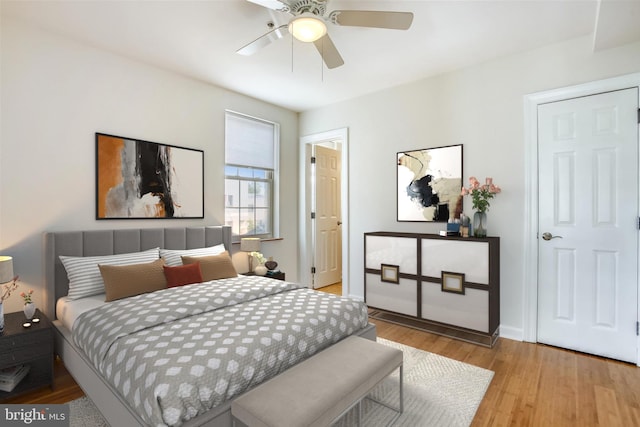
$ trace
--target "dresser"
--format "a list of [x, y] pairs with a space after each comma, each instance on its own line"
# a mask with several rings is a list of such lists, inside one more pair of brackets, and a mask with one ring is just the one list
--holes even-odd
[[493, 346], [498, 338], [500, 321], [500, 241], [498, 237], [476, 238], [448, 237], [430, 234], [387, 232], [364, 233], [365, 275], [365, 300], [370, 309], [370, 317], [416, 328], [489, 347]]

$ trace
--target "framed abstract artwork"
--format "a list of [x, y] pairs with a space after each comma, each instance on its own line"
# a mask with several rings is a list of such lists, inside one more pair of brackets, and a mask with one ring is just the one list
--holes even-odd
[[96, 219], [105, 219], [204, 218], [204, 151], [99, 133], [96, 134]]
[[401, 152], [397, 153], [397, 221], [432, 222], [446, 222], [450, 219], [458, 218], [462, 210], [462, 145], [456, 145]]

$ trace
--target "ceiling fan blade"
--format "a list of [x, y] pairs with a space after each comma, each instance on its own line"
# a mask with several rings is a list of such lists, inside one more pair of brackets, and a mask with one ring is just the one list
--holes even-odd
[[284, 35], [285, 28], [287, 28], [288, 24], [284, 24], [270, 31], [258, 38], [237, 50], [237, 53], [243, 55], [248, 56], [253, 54], [275, 41], [281, 39]]
[[290, 6], [288, 2], [284, 0], [247, 0], [250, 2], [264, 7], [270, 9], [284, 12], [288, 12], [290, 10]]
[[327, 33], [326, 35], [319, 39], [314, 42], [314, 44], [322, 57], [324, 62], [329, 69], [336, 68], [344, 64], [344, 61], [330, 37]]
[[409, 12], [366, 11], [350, 10], [334, 10], [329, 16], [330, 21], [338, 25], [345, 26], [369, 27], [390, 29], [407, 30], [411, 26], [413, 19], [413, 13]]

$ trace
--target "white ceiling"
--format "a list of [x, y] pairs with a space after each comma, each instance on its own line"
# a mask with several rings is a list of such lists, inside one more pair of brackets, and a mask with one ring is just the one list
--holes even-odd
[[82, 1], [53, 1], [1, 0], [1, 19], [20, 19], [95, 46], [203, 81], [208, 82], [297, 111], [304, 111], [514, 53], [581, 36], [593, 35], [594, 51], [640, 40], [640, 0], [470, 0], [466, 1], [398, 0], [328, 0], [327, 11], [341, 9], [406, 11], [414, 13], [413, 25], [408, 31], [347, 27], [329, 25], [329, 33], [345, 61], [344, 66], [331, 70], [326, 69], [313, 45], [294, 41], [287, 35], [252, 56], [237, 55], [234, 51], [268, 31], [267, 22], [272, 21], [277, 25], [287, 23], [291, 15], [270, 10], [244, 0], [172, 1], [128, 1], [112, 0]]

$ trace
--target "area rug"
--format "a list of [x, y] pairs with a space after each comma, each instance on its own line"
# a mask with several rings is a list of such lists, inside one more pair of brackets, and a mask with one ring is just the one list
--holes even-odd
[[[384, 339], [378, 337], [377, 342], [402, 350], [404, 367], [404, 412], [393, 425], [399, 427], [416, 427], [420, 426], [439, 427], [465, 427], [470, 425], [489, 385], [495, 373], [491, 371]], [[70, 402], [71, 427], [101, 427], [109, 426], [87, 396]], [[386, 426], [393, 418], [395, 414], [391, 409], [365, 398], [362, 404], [362, 425], [367, 427]], [[398, 407], [398, 373], [395, 372], [376, 387], [371, 394], [375, 399], [393, 407]], [[337, 422], [335, 427], [349, 427], [357, 425], [356, 420], [357, 413], [354, 409]]]
[[88, 397], [84, 396], [84, 397], [69, 402], [70, 408], [70, 427], [109, 427], [109, 425], [98, 410], [93, 403]]
[[[377, 342], [403, 350], [404, 404], [404, 413], [394, 422], [393, 427], [465, 427], [470, 425], [489, 385], [494, 375], [492, 371], [481, 368], [378, 337]], [[363, 412], [362, 426], [386, 426], [394, 418], [395, 412], [366, 398], [363, 402]], [[398, 407], [398, 372], [396, 371], [374, 389], [370, 396], [392, 407]], [[356, 410], [349, 412], [336, 426], [349, 427], [357, 425]]]

